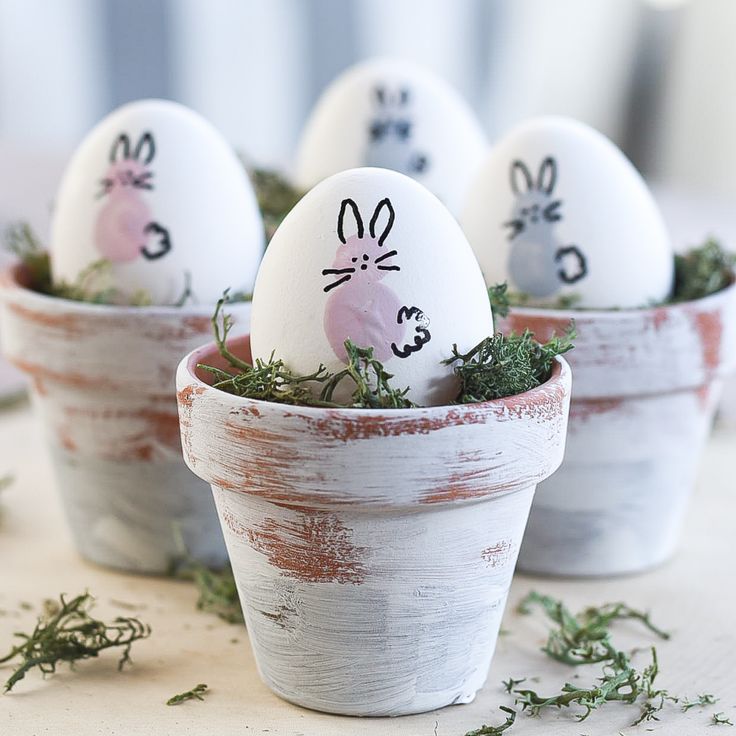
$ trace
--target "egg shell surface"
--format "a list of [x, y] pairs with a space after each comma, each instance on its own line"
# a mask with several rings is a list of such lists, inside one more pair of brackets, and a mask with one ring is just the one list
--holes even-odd
[[[297, 374], [310, 374], [322, 363], [332, 373], [343, 369], [346, 359], [343, 343], [348, 338], [361, 347], [373, 347], [375, 356], [394, 377], [390, 385], [399, 389], [410, 388], [408, 397], [420, 405], [441, 405], [455, 400], [460, 386], [450, 366], [442, 365], [455, 342], [461, 351], [467, 351], [493, 332], [492, 314], [485, 284], [475, 257], [456, 220], [435, 196], [409, 177], [386, 169], [362, 168], [336, 174], [317, 185], [289, 213], [270, 242], [256, 280], [251, 318], [251, 345], [254, 358], [268, 360], [272, 352]], [[339, 394], [339, 401], [346, 401], [354, 387]]]
[[189, 282], [193, 303], [215, 303], [227, 286], [250, 294], [264, 247], [263, 225], [253, 189], [235, 153], [220, 133], [204, 117], [177, 103], [161, 100], [141, 100], [122, 106], [107, 116], [87, 135], [76, 150], [62, 178], [52, 221], [50, 255], [54, 282], [75, 282], [83, 271], [98, 260], [110, 261], [113, 285], [127, 299], [143, 290], [155, 304], [172, 304], [181, 299]]
[[668, 299], [674, 282], [674, 253], [663, 219], [646, 183], [631, 163], [609, 139], [581, 122], [561, 117], [540, 117], [520, 124], [494, 145], [472, 183], [460, 222], [473, 248], [489, 286], [507, 280], [510, 290], [529, 294], [537, 303], [553, 302], [563, 295], [576, 295], [575, 306], [601, 309], [642, 307]]
[[456, 215], [461, 206], [470, 180], [487, 150], [486, 138], [469, 106], [452, 87], [427, 71], [402, 60], [381, 58], [366, 61], [350, 68], [331, 83], [320, 98], [309, 119], [301, 140], [297, 157], [296, 178], [301, 187], [309, 188], [330, 175], [350, 168], [366, 166], [388, 168], [412, 176], [429, 189]]

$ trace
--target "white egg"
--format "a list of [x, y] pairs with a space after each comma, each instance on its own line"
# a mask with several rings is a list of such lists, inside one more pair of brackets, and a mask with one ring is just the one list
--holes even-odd
[[172, 304], [181, 298], [190, 283], [192, 302], [215, 303], [227, 286], [250, 293], [264, 246], [263, 226], [253, 190], [235, 153], [219, 132], [199, 114], [177, 103], [161, 100], [141, 100], [122, 106], [107, 116], [86, 136], [74, 154], [64, 174], [58, 194], [52, 224], [50, 255], [54, 282], [74, 282], [91, 263], [102, 260], [110, 261], [114, 286], [126, 297], [145, 290], [155, 304]]
[[392, 59], [373, 59], [354, 66], [335, 79], [320, 98], [308, 122], [299, 147], [296, 175], [299, 186], [309, 188], [328, 176], [347, 169], [364, 166], [389, 168], [411, 176], [428, 188], [455, 214], [459, 210], [470, 180], [487, 148], [486, 138], [468, 105], [448, 84], [428, 72], [405, 61]]
[[551, 302], [563, 295], [577, 295], [576, 306], [591, 308], [636, 308], [667, 299], [673, 285], [673, 250], [661, 214], [642, 177], [620, 150], [602, 134], [579, 122], [559, 117], [542, 117], [522, 123], [500, 140], [492, 149], [472, 182], [460, 222], [473, 248], [489, 285], [507, 281], [511, 290], [522, 292], [541, 302]]
[[272, 238], [256, 279], [251, 320], [251, 343], [254, 358], [268, 359], [272, 352], [298, 374], [312, 373], [321, 363], [334, 373], [342, 369], [346, 360], [344, 341], [348, 338], [360, 347], [374, 347], [374, 354], [394, 376], [392, 386], [410, 389], [409, 398], [424, 406], [451, 402], [457, 394], [458, 384], [450, 368], [441, 362], [450, 356], [453, 343], [465, 352], [493, 332], [492, 314], [483, 277], [471, 249], [455, 219], [434, 195], [409, 177], [386, 169], [362, 168], [336, 174], [316, 186], [292, 210]]

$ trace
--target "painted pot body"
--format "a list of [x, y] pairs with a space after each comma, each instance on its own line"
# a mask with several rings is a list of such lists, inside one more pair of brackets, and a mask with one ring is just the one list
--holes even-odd
[[[223, 365], [211, 345], [192, 354], [178, 367], [177, 384], [184, 456], [191, 470], [211, 483], [259, 671], [264, 682], [281, 697], [309, 708], [336, 713], [367, 716], [402, 715], [471, 701], [486, 678], [535, 485], [556, 470], [564, 451], [570, 380], [569, 366], [560, 359], [549, 382], [526, 394], [485, 404], [390, 411], [294, 407], [239, 398], [211, 388], [197, 363]], [[248, 339], [235, 340], [230, 348], [249, 359]]]
[[[205, 484], [188, 470], [182, 459], [174, 385], [176, 367], [181, 357], [211, 334], [210, 317], [215, 307], [123, 307], [89, 304], [45, 296], [26, 288], [21, 267], [4, 272], [0, 286], [3, 304], [0, 314], [0, 332], [6, 357], [30, 377], [32, 400], [44, 428], [63, 505], [80, 554], [95, 563], [127, 571], [163, 574], [182, 553], [182, 540], [191, 557], [209, 565], [223, 565], [227, 557], [216, 513]], [[245, 330], [251, 303], [231, 304], [230, 311]]]
[[531, 329], [540, 341], [563, 331], [574, 318], [577, 334], [574, 350], [568, 354], [575, 379], [565, 460], [556, 475], [542, 483], [534, 502], [519, 559], [519, 570], [543, 575], [604, 576], [642, 571], [666, 561], [676, 550], [689, 499], [695, 483], [699, 462], [721, 393], [724, 378], [736, 365], [736, 288], [732, 286], [717, 294], [692, 302], [649, 309], [622, 311], [567, 311], [515, 308], [501, 327], [503, 331]]

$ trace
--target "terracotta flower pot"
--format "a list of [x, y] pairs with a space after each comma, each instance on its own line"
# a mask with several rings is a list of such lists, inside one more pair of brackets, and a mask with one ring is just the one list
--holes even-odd
[[532, 330], [540, 341], [563, 331], [574, 317], [577, 331], [576, 348], [568, 355], [575, 379], [565, 460], [555, 476], [541, 484], [533, 506], [519, 561], [519, 569], [539, 574], [590, 576], [613, 575], [641, 571], [667, 560], [675, 551], [690, 494], [694, 487], [698, 465], [721, 392], [723, 379], [736, 366], [736, 289], [733, 285], [717, 294], [692, 302], [648, 309], [621, 311], [563, 311], [526, 308], [513, 309], [501, 330]]
[[[525, 394], [481, 404], [387, 411], [296, 407], [239, 398], [210, 387], [208, 373], [196, 367], [198, 363], [224, 366], [212, 344], [192, 353], [179, 366], [177, 382], [182, 440], [187, 465], [212, 486], [258, 667], [265, 684], [286, 700], [321, 711], [366, 716], [402, 715], [471, 701], [486, 678], [535, 485], [558, 468], [564, 449], [570, 385], [569, 366], [560, 358], [548, 383]], [[249, 360], [248, 338], [234, 341], [230, 348]]]
[[[123, 307], [83, 303], [45, 296], [29, 289], [21, 266], [3, 273], [0, 288], [3, 304], [0, 333], [7, 358], [31, 378], [31, 390], [37, 412], [44, 426], [62, 500], [79, 552], [93, 562], [120, 569], [148, 573], [164, 573], [181, 550], [180, 535], [192, 557], [215, 566], [226, 562], [226, 554], [215, 510], [204, 484], [187, 469], [182, 459], [174, 386], [175, 369], [182, 356], [211, 333], [210, 320], [212, 305], [193, 307]], [[250, 302], [228, 306], [236, 321], [247, 327]]]

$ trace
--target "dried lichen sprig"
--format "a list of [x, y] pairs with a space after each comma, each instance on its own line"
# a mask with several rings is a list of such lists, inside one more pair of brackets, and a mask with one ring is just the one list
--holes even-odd
[[387, 372], [380, 361], [374, 358], [374, 351], [372, 347], [361, 348], [347, 339], [344, 344], [348, 360], [347, 366], [343, 370], [326, 377], [320, 396], [321, 405], [334, 405], [334, 394], [337, 389], [346, 379], [355, 385], [351, 398], [350, 408], [409, 408], [417, 406], [406, 397], [409, 389], [398, 389], [391, 386], [393, 375]]
[[637, 725], [643, 721], [658, 720], [658, 714], [667, 702], [679, 702], [668, 691], [656, 688], [654, 683], [659, 671], [656, 649], [651, 647], [651, 662], [641, 670], [635, 669], [629, 655], [615, 647], [611, 639], [611, 626], [615, 621], [632, 620], [641, 623], [650, 631], [662, 639], [668, 639], [670, 635], [654, 624], [649, 615], [621, 603], [608, 604], [598, 607], [588, 607], [578, 614], [572, 614], [562, 602], [532, 591], [519, 605], [520, 613], [529, 613], [534, 605], [540, 606], [556, 627], [551, 630], [542, 651], [555, 660], [568, 665], [603, 664], [603, 670], [595, 685], [588, 688], [566, 682], [558, 694], [545, 697], [530, 689], [513, 687], [510, 692], [517, 698], [515, 702], [532, 715], [537, 715], [544, 709], [550, 707], [560, 708], [576, 705], [585, 709], [576, 717], [583, 721], [594, 710], [609, 702], [638, 703], [641, 708], [640, 715], [631, 725]]
[[711, 721], [711, 725], [727, 725], [732, 726], [735, 724], [728, 718], [727, 718], [723, 712], [719, 712], [712, 715]]
[[695, 300], [720, 291], [725, 288], [733, 281], [736, 262], [736, 254], [726, 252], [717, 240], [710, 238], [701, 246], [693, 248], [682, 255], [675, 255], [675, 282], [673, 295], [669, 302], [674, 303]]
[[244, 620], [233, 573], [229, 565], [220, 570], [212, 570], [197, 562], [189, 561], [176, 571], [175, 575], [182, 579], [194, 581], [199, 595], [196, 604], [198, 610], [214, 614], [225, 621], [232, 624], [243, 624]]
[[209, 692], [207, 684], [200, 683], [190, 690], [184, 692], [173, 696], [166, 701], [166, 705], [170, 706], [177, 705], [190, 700], [197, 700], [204, 701], [204, 695]]
[[[407, 408], [414, 405], [406, 396], [408, 389], [395, 389], [390, 382], [392, 376], [373, 355], [373, 349], [360, 347], [347, 340], [345, 344], [348, 362], [344, 369], [336, 373], [329, 373], [324, 366], [320, 366], [313, 373], [306, 375], [297, 375], [290, 371], [283, 361], [272, 355], [267, 362], [257, 358], [252, 365], [234, 355], [227, 346], [227, 338], [233, 326], [232, 317], [224, 312], [224, 306], [228, 301], [228, 291], [217, 303], [212, 320], [215, 341], [220, 354], [236, 372], [232, 373], [204, 364], [197, 366], [215, 375], [214, 387], [236, 395], [261, 400], [294, 405], [353, 408]], [[336, 403], [334, 399], [335, 391], [346, 382], [353, 387], [349, 404]], [[319, 389], [319, 394], [314, 390], [315, 384]]]
[[516, 711], [511, 708], [504, 706], [500, 706], [500, 710], [507, 714], [506, 720], [504, 723], [497, 726], [492, 726], [484, 725], [478, 729], [473, 730], [466, 733], [465, 736], [499, 736], [504, 732], [513, 726], [517, 715]]
[[122, 653], [118, 662], [118, 670], [131, 661], [130, 652], [133, 643], [150, 635], [150, 626], [133, 617], [116, 617], [110, 624], [94, 618], [88, 613], [95, 599], [87, 592], [67, 600], [63, 593], [57, 601], [45, 602], [44, 613], [40, 616], [34, 629], [30, 634], [20, 633], [14, 635], [23, 641], [11, 649], [9, 653], [0, 659], [0, 663], [17, 661], [15, 669], [5, 684], [5, 692], [10, 691], [32, 668], [38, 668], [44, 675], [54, 673], [60, 663], [68, 662], [72, 667], [76, 661], [97, 657], [101, 651], [112, 648], [122, 648]]
[[684, 713], [694, 707], [699, 707], [701, 708], [708, 707], [717, 703], [719, 699], [712, 694], [706, 693], [697, 695], [697, 700], [691, 701], [685, 697], [680, 704]]
[[220, 618], [232, 624], [243, 624], [244, 620], [240, 603], [236, 584], [231, 566], [227, 563], [222, 569], [214, 570], [193, 559], [188, 551], [179, 527], [175, 526], [173, 530], [180, 555], [177, 559], [173, 560], [169, 571], [172, 576], [180, 579], [194, 582], [199, 595], [196, 604], [197, 610], [215, 614]]
[[540, 606], [550, 620], [557, 624], [558, 628], [551, 630], [543, 650], [549, 656], [559, 662], [574, 666], [582, 664], [592, 664], [608, 660], [611, 656], [610, 637], [610, 625], [615, 621], [630, 620], [638, 621], [658, 637], [665, 640], [670, 639], [670, 634], [656, 626], [652, 621], [649, 613], [638, 611], [621, 602], [608, 604], [598, 607], [588, 607], [574, 616], [562, 602], [551, 597], [532, 591], [518, 605], [518, 613], [530, 614], [534, 605]]
[[455, 344], [452, 349], [452, 357], [444, 362], [453, 366], [454, 371], [461, 381], [461, 391], [456, 399], [457, 403], [476, 403], [511, 396], [533, 389], [549, 379], [555, 357], [572, 350], [575, 334], [572, 324], [564, 335], [552, 337], [547, 343], [539, 344], [529, 330], [520, 335], [503, 335], [499, 333], [485, 339], [466, 353], [460, 353]]

